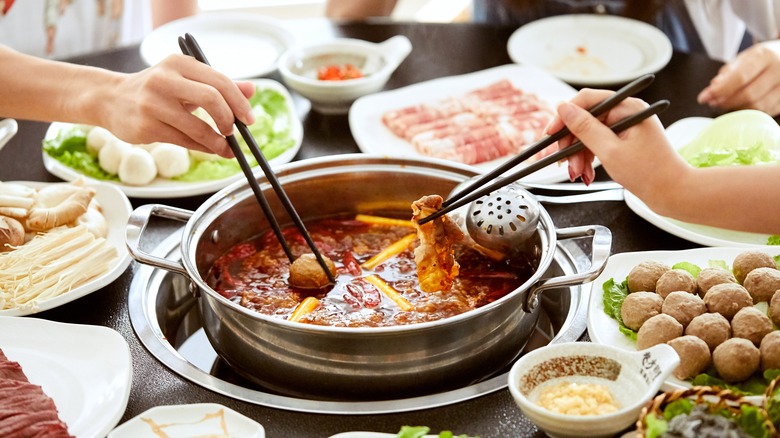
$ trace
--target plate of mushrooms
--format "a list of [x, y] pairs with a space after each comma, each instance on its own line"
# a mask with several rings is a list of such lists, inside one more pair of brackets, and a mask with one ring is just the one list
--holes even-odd
[[131, 211], [130, 200], [114, 185], [85, 182], [82, 178], [69, 183], [13, 182], [0, 182], [0, 316], [23, 316], [50, 309], [72, 301], [100, 289], [113, 281], [127, 269], [131, 260], [124, 242], [124, 229]]

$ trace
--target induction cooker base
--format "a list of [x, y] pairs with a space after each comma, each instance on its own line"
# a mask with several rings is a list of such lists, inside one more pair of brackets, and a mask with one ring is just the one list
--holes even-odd
[[[388, 400], [326, 400], [316, 397], [292, 396], [273, 392], [244, 379], [220, 358], [212, 347], [202, 327], [196, 298], [187, 279], [182, 276], [141, 264], [131, 282], [129, 294], [129, 309], [131, 324], [142, 343], [157, 359], [174, 372], [196, 384], [220, 394], [250, 403], [286, 410], [313, 413], [355, 415], [403, 412], [449, 405], [485, 395], [506, 388], [509, 365], [499, 373], [485, 377], [478, 382], [448, 391]], [[541, 297], [542, 308], [534, 332], [525, 344], [517, 346], [518, 357], [527, 352], [551, 343], [577, 341], [585, 331], [589, 284], [546, 291]], [[589, 258], [578, 241], [562, 241], [547, 276], [569, 275], [588, 268]], [[181, 230], [179, 229], [157, 246], [151, 254], [170, 259], [180, 257]]]

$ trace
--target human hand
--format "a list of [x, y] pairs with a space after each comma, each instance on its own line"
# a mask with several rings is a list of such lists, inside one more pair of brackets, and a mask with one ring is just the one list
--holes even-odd
[[[171, 55], [158, 64], [140, 72], [121, 76], [120, 80], [113, 84], [109, 94], [112, 100], [103, 116], [102, 125], [120, 138], [131, 143], [168, 142], [199, 151], [216, 153], [225, 157], [233, 156], [224, 136], [232, 134], [235, 117], [249, 126], [255, 121], [248, 99], [254, 93], [255, 87], [251, 82], [235, 82], [204, 64], [186, 55]], [[198, 107], [203, 108], [213, 119], [220, 133], [216, 132], [210, 125], [191, 113]]]
[[742, 109], [755, 109], [763, 111], [773, 116], [780, 114], [780, 39], [757, 44], [738, 55], [735, 60], [724, 65], [706, 88], [701, 91], [697, 98], [699, 103], [727, 110]]
[[558, 141], [558, 148], [562, 149], [569, 146], [578, 138], [588, 148], [568, 158], [570, 179], [574, 180], [580, 176], [586, 184], [592, 182], [595, 174], [592, 164], [595, 154], [611, 177], [630, 191], [643, 199], [651, 199], [663, 187], [675, 181], [675, 176], [688, 167], [679, 155], [670, 145], [664, 133], [663, 127], [657, 117], [652, 117], [626, 130], [616, 134], [608, 127], [618, 121], [642, 110], [648, 106], [644, 101], [634, 98], [628, 98], [611, 110], [597, 118], [593, 117], [585, 108], [590, 108], [613, 94], [613, 91], [601, 90], [583, 89], [569, 102], [561, 103], [557, 109], [557, 114], [545, 131], [551, 135], [566, 126], [573, 134]]

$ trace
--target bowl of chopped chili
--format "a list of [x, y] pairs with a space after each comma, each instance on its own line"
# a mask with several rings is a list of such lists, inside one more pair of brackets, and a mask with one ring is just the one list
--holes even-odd
[[380, 43], [375, 43], [357, 39], [339, 38], [324, 42], [294, 47], [283, 54], [279, 62], [279, 70], [285, 84], [295, 92], [310, 100], [313, 110], [327, 114], [345, 114], [356, 99], [362, 96], [382, 90], [393, 73], [411, 51], [412, 47], [407, 37], [398, 35]]

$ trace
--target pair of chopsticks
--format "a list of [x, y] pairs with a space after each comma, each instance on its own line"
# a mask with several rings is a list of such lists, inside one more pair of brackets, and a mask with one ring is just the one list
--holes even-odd
[[[418, 224], [424, 224], [465, 205], [518, 180], [551, 164], [559, 161], [580, 151], [584, 148], [584, 144], [578, 141], [569, 146], [537, 161], [513, 173], [503, 176], [499, 176], [559, 140], [571, 134], [569, 128], [565, 127], [559, 131], [543, 138], [536, 143], [528, 147], [515, 157], [493, 170], [487, 173], [462, 190], [451, 197], [442, 204], [442, 209], [420, 220]], [[588, 111], [594, 116], [598, 116], [613, 108], [625, 99], [645, 89], [654, 79], [654, 75], [650, 74], [643, 76], [628, 84], [606, 99], [594, 106]], [[667, 109], [670, 104], [668, 100], [661, 100], [651, 105], [647, 108], [633, 115], [626, 117], [609, 127], [616, 133], [620, 132], [641, 122], [646, 119]]]
[[[246, 142], [252, 154], [259, 164], [272, 187], [318, 261], [332, 285], [336, 282], [334, 278], [286, 193], [282, 187], [246, 125], [235, 118], [235, 124], [239, 132]], [[227, 135], [226, 139], [259, 203], [284, 251], [291, 263], [295, 260], [290, 248], [283, 235], [281, 228], [260, 188], [258, 183], [246, 158], [237, 141], [233, 135]], [[179, 45], [183, 53], [193, 57], [206, 65], [210, 65], [198, 43], [191, 34], [187, 33], [184, 37], [178, 37]]]

